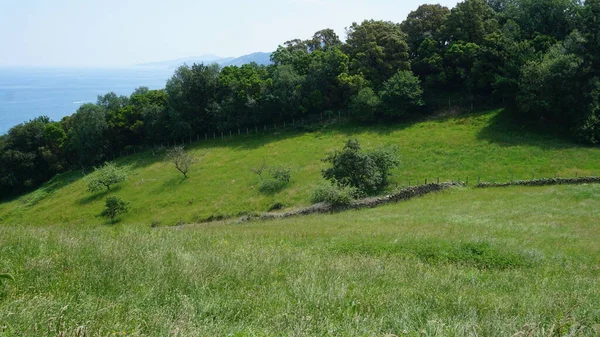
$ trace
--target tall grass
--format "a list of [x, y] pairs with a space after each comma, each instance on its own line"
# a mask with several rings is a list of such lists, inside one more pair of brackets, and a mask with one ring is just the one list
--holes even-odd
[[297, 336], [301, 335], [370, 336], [597, 336], [600, 332], [600, 247], [597, 243], [600, 236], [600, 185], [523, 187], [489, 190], [460, 188], [374, 209], [245, 224], [199, 225], [155, 229], [123, 223], [113, 226], [0, 226], [0, 271], [12, 273], [16, 281], [0, 283], [0, 336]]

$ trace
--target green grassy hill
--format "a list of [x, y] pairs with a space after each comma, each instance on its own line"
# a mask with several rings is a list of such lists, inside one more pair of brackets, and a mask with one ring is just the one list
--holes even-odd
[[[502, 110], [433, 119], [416, 123], [370, 127], [344, 124], [331, 124], [311, 133], [284, 131], [197, 142], [187, 148], [200, 160], [191, 169], [186, 180], [169, 164], [164, 162], [162, 153], [143, 152], [117, 160], [117, 165], [131, 165], [131, 174], [127, 182], [119, 185], [111, 193], [131, 202], [131, 212], [121, 218], [124, 223], [172, 225], [181, 220], [186, 223], [198, 222], [212, 215], [233, 216], [244, 212], [265, 211], [276, 201], [291, 207], [308, 205], [313, 186], [321, 180], [320, 171], [325, 165], [320, 161], [328, 151], [342, 147], [344, 141], [351, 137], [359, 139], [364, 149], [390, 144], [399, 146], [402, 163], [394, 172], [393, 183], [402, 186], [436, 180], [448, 181], [457, 179], [475, 181], [479, 176], [486, 181], [540, 177], [587, 175], [597, 174], [600, 167], [600, 149], [580, 146], [560, 138], [532, 133], [515, 127], [505, 121]], [[98, 217], [108, 193], [88, 194], [82, 172], [72, 172], [58, 176], [37, 191], [0, 205], [0, 223], [13, 224], [31, 224], [92, 225], [106, 223], [106, 220]], [[259, 178], [249, 169], [261, 165], [263, 160], [269, 165], [289, 164], [294, 170], [290, 185], [279, 193], [268, 195], [258, 192]]]
[[[212, 223], [170, 227], [181, 219], [188, 224], [216, 214], [231, 215], [246, 211], [264, 211], [277, 200], [291, 207], [307, 205], [313, 185], [320, 181], [321, 158], [330, 150], [340, 148], [348, 137], [357, 137], [366, 148], [396, 143], [402, 157], [402, 166], [394, 172], [397, 185], [435, 180], [503, 180], [536, 177], [595, 175], [600, 160], [600, 149], [579, 146], [561, 139], [517, 129], [504, 122], [503, 111], [490, 111], [402, 125], [378, 126], [330, 125], [312, 133], [286, 132], [213, 140], [193, 145], [190, 150], [201, 159], [185, 181], [176, 170], [149, 151], [117, 160], [119, 165], [131, 165], [130, 179], [110, 192], [131, 202], [132, 210], [115, 226], [97, 216], [108, 193], [88, 194], [80, 171], [61, 175], [34, 192], [0, 205], [0, 273], [10, 273], [15, 280], [0, 279], [0, 336], [406, 336], [597, 336], [600, 332], [600, 268], [600, 226], [600, 185], [476, 189], [464, 186], [379, 208], [247, 223]], [[263, 163], [263, 157], [269, 165], [286, 164], [295, 168], [290, 187], [279, 193], [265, 196], [258, 191], [259, 178], [248, 170]], [[153, 222], [167, 227], [151, 228]]]
[[126, 225], [106, 226], [0, 226], [0, 272], [11, 272], [17, 281], [0, 283], [0, 336], [85, 336], [131, 336], [525, 336], [597, 336], [600, 331], [600, 268], [600, 226], [600, 185], [480, 189], [458, 188], [379, 208], [256, 223], [153, 228]]

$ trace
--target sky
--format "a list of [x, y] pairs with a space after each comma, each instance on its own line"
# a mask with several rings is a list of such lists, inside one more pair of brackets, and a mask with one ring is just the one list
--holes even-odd
[[255, 52], [270, 52], [286, 41], [296, 38], [307, 39], [320, 29], [332, 28], [345, 40], [345, 28], [356, 22], [371, 19], [402, 22], [408, 13], [424, 3], [438, 3], [450, 7], [456, 6], [457, 0], [426, 1], [422, 0], [221, 0], [216, 1], [194, 0], [0, 0], [0, 66], [73, 67], [118, 67], [211, 54], [223, 57], [235, 57]]

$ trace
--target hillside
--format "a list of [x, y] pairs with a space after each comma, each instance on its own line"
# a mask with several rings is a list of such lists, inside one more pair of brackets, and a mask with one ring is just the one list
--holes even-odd
[[494, 189], [457, 189], [375, 209], [246, 224], [206, 225], [154, 229], [149, 226], [0, 226], [0, 271], [13, 273], [17, 281], [0, 285], [0, 319], [3, 336], [63, 335], [68, 336], [344, 336], [599, 336], [598, 289], [600, 254], [599, 245], [600, 185], [583, 186], [525, 187]]
[[[170, 165], [164, 162], [162, 153], [145, 152], [116, 160], [119, 165], [128, 165], [132, 168], [128, 181], [117, 186], [110, 194], [118, 195], [131, 203], [131, 212], [122, 217], [123, 223], [130, 224], [170, 226], [180, 222], [188, 223], [199, 222], [211, 216], [233, 216], [246, 212], [265, 211], [277, 201], [289, 207], [308, 205], [313, 186], [321, 181], [320, 170], [325, 166], [320, 160], [329, 151], [341, 147], [348, 137], [357, 138], [366, 149], [388, 144], [398, 145], [402, 163], [394, 172], [392, 187], [431, 181], [470, 180], [500, 181], [536, 177], [591, 175], [597, 174], [600, 149], [582, 146], [548, 135], [541, 135], [511, 126], [501, 109], [452, 117], [440, 117], [422, 122], [371, 127], [344, 123], [327, 125], [313, 132], [287, 131], [280, 130], [248, 136], [244, 135], [195, 143], [188, 148], [199, 160], [191, 169], [186, 180]], [[87, 193], [82, 173], [78, 171], [60, 175], [36, 191], [0, 205], [0, 223], [10, 224], [63, 225], [67, 226], [104, 224], [105, 220], [97, 216], [103, 205], [106, 193]], [[262, 164], [264, 160], [267, 165], [290, 165], [293, 169], [290, 186], [278, 193], [270, 195], [258, 192], [259, 178], [249, 170]]]

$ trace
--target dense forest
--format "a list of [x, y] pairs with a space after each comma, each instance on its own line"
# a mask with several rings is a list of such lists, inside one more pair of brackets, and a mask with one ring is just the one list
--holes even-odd
[[266, 67], [253, 64], [220, 68], [216, 65], [195, 64], [179, 66], [162, 90], [137, 89], [129, 98], [111, 93], [98, 97], [97, 104], [84, 104], [72, 115], [55, 122], [43, 116], [16, 126], [0, 138], [0, 198], [35, 187], [62, 171], [97, 165], [126, 149], [195, 137], [206, 132], [226, 131], [295, 119], [341, 113], [361, 122], [394, 121], [432, 113], [440, 100], [456, 96], [470, 101], [483, 97], [504, 103], [516, 122], [558, 127], [580, 142], [600, 144], [600, 0], [467, 0], [450, 9], [439, 5], [421, 5], [401, 23], [367, 20], [347, 27], [345, 42], [331, 29], [318, 30], [309, 40], [297, 39], [285, 42], [272, 55], [272, 64]]

